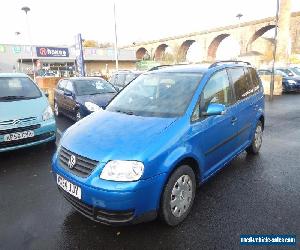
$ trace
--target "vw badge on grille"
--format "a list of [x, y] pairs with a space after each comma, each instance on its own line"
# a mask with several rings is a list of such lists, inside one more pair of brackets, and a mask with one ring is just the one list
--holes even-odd
[[76, 163], [76, 159], [75, 155], [71, 155], [71, 156], [68, 161], [68, 167], [71, 169], [73, 169]]

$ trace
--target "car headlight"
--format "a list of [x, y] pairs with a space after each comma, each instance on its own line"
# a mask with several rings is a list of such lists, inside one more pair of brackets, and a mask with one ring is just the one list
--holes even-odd
[[95, 104], [91, 102], [85, 102], [85, 106], [89, 111], [94, 112], [102, 109], [102, 108]]
[[296, 81], [292, 80], [288, 80], [286, 81], [290, 84], [288, 85], [295, 85], [296, 83]]
[[43, 113], [42, 117], [43, 121], [45, 121], [53, 118], [54, 116], [53, 112], [50, 106], [48, 106]]
[[144, 166], [142, 162], [134, 161], [130, 161], [114, 160], [108, 162], [103, 169], [100, 175], [101, 180], [102, 179], [114, 181], [136, 181], [140, 179], [144, 171]]

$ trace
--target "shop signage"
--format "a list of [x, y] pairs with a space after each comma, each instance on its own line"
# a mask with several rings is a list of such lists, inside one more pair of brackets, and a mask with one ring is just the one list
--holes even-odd
[[69, 52], [68, 48], [49, 47], [48, 47], [36, 47], [36, 53], [38, 57], [69, 57]]

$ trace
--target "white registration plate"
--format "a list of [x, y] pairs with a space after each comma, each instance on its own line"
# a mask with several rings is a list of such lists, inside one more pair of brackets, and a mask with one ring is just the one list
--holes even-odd
[[30, 130], [29, 131], [25, 131], [13, 133], [7, 134], [4, 135], [4, 141], [7, 142], [11, 141], [15, 141], [28, 138], [34, 137], [34, 131]]
[[57, 174], [57, 184], [64, 190], [70, 194], [76, 197], [76, 198], [81, 199], [81, 188], [77, 186], [65, 179], [61, 176]]

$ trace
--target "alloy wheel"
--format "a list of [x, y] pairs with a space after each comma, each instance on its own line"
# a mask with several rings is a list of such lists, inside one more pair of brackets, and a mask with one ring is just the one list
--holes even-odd
[[190, 206], [192, 201], [193, 193], [192, 181], [189, 175], [182, 175], [175, 183], [173, 188], [172, 190], [170, 203], [171, 209], [172, 214], [176, 217], [180, 217], [187, 211]]
[[261, 147], [262, 143], [262, 135], [263, 133], [262, 128], [261, 126], [257, 126], [255, 133], [254, 140], [254, 144], [256, 149], [259, 149]]

